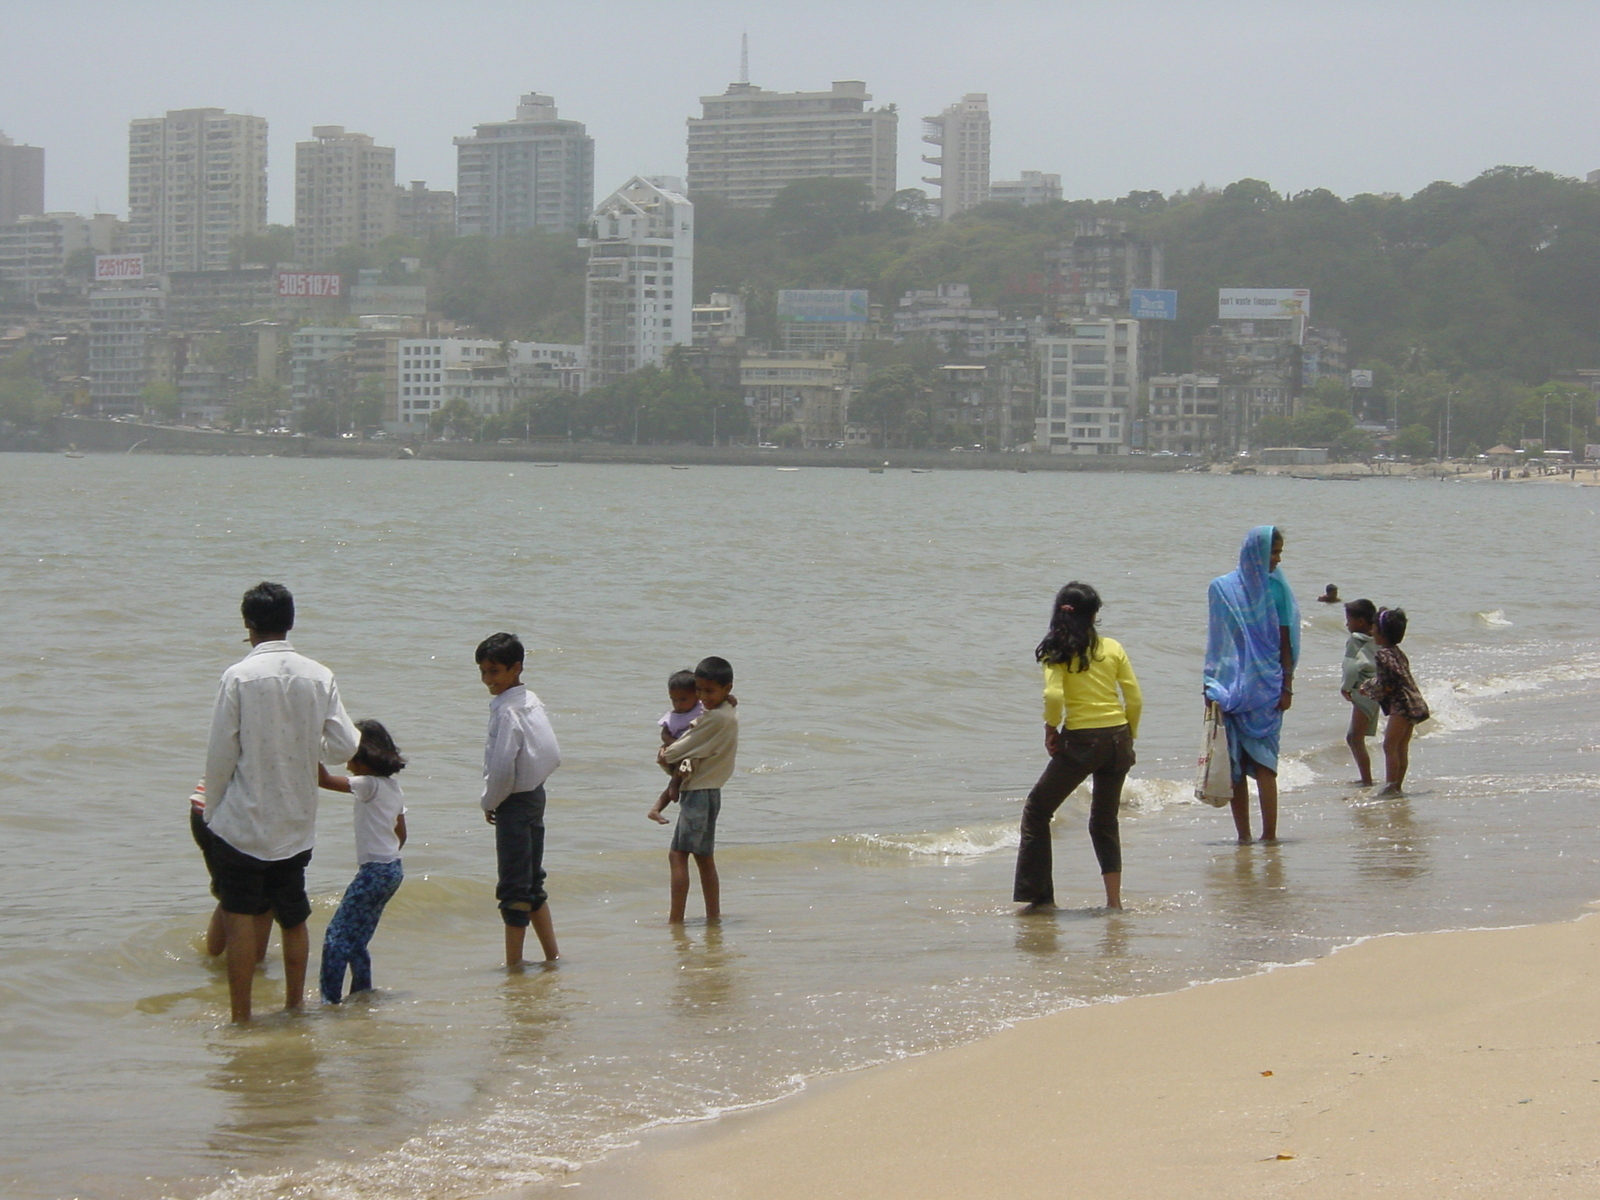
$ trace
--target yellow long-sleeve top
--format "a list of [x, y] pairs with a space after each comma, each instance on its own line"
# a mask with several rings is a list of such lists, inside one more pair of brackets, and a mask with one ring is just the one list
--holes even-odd
[[1127, 724], [1133, 737], [1137, 737], [1142, 707], [1142, 694], [1128, 658], [1121, 644], [1114, 639], [1101, 636], [1087, 671], [1069, 670], [1068, 664], [1042, 663], [1044, 674], [1044, 722], [1058, 729], [1064, 721], [1068, 730], [1110, 728]]

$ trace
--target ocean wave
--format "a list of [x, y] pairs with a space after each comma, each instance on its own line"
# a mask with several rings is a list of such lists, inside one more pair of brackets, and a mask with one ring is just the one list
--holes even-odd
[[886, 849], [918, 856], [949, 857], [974, 857], [1016, 848], [1020, 838], [1018, 823], [1014, 820], [944, 830], [915, 833], [879, 834], [866, 833], [850, 835], [842, 840], [873, 848]]
[[1535, 690], [1553, 683], [1576, 682], [1600, 679], [1600, 655], [1586, 654], [1522, 671], [1509, 672], [1445, 681], [1445, 686], [1458, 695], [1475, 698], [1492, 697]]
[[1474, 614], [1476, 620], [1484, 626], [1494, 628], [1511, 627], [1515, 623], [1507, 619], [1502, 609], [1485, 612], [1478, 612]]

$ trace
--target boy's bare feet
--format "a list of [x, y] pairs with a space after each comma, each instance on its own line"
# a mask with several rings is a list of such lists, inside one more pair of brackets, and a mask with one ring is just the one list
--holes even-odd
[[1376, 795], [1381, 798], [1384, 797], [1400, 797], [1404, 795], [1401, 785], [1397, 784], [1386, 784]]
[[657, 823], [665, 825], [671, 823], [669, 819], [664, 816], [660, 808], [654, 808], [647, 813], [648, 818]]

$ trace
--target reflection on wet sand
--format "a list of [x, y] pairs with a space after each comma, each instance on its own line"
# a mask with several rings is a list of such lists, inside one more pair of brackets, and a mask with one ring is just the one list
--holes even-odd
[[1351, 805], [1352, 822], [1362, 838], [1355, 848], [1355, 861], [1358, 872], [1364, 877], [1376, 881], [1412, 881], [1426, 876], [1432, 867], [1428, 835], [1415, 821], [1409, 800], [1404, 796], [1368, 800]]
[[717, 923], [703, 926], [701, 939], [698, 943], [682, 926], [673, 927], [672, 934], [680, 960], [670, 1003], [673, 1011], [681, 1016], [703, 1020], [729, 1018], [730, 1007], [740, 998], [730, 966], [743, 955], [725, 946], [722, 928]]
[[209, 1073], [210, 1088], [228, 1101], [227, 1109], [207, 1140], [211, 1150], [223, 1155], [278, 1153], [297, 1146], [331, 1115], [322, 1070], [325, 1055], [304, 1014], [265, 1018], [244, 1029], [224, 1029], [212, 1049], [220, 1060]]

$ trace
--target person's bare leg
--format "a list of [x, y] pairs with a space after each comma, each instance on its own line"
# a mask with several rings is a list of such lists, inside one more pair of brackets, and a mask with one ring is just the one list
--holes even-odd
[[720, 920], [720, 882], [713, 854], [694, 856], [700, 879], [707, 921], [711, 922]]
[[687, 852], [669, 851], [670, 895], [669, 924], [680, 924], [684, 922], [689, 881]]
[[1359, 709], [1353, 707], [1350, 727], [1346, 740], [1358, 769], [1360, 786], [1372, 786], [1373, 781], [1370, 757], [1366, 744], [1366, 736], [1368, 732], [1366, 714]]
[[1407, 717], [1398, 713], [1392, 713], [1385, 729], [1384, 745], [1386, 782], [1382, 795], [1403, 795], [1403, 785], [1409, 764], [1409, 745], [1413, 724]]
[[248, 914], [224, 913], [224, 923], [226, 935], [226, 956], [232, 1021], [239, 1024], [248, 1023], [251, 1018], [252, 989], [256, 966], [255, 918]]
[[309, 957], [309, 937], [306, 923], [302, 922], [296, 926], [282, 930], [281, 941], [285, 971], [285, 1008], [290, 1011], [303, 1007], [305, 978]]
[[263, 964], [267, 956], [273, 922], [273, 914], [269, 911], [254, 918], [254, 927], [256, 942], [256, 961], [258, 965]]
[[1234, 782], [1231, 800], [1231, 809], [1239, 844], [1243, 845], [1251, 842], [1248, 782], [1248, 774]]
[[214, 908], [209, 920], [205, 935], [204, 946], [205, 953], [210, 957], [215, 958], [225, 953], [227, 945], [226, 924], [226, 914], [219, 903]]
[[526, 927], [507, 924], [504, 926], [505, 936], [505, 962], [508, 967], [514, 967], [522, 964], [525, 939]]
[[1120, 889], [1121, 871], [1104, 873], [1102, 878], [1105, 889], [1107, 908], [1120, 910], [1122, 907]]
[[541, 949], [545, 963], [554, 962], [560, 957], [548, 900], [531, 914], [530, 922]]
[[1256, 779], [1258, 795], [1262, 818], [1261, 841], [1272, 842], [1277, 840], [1276, 828], [1278, 804], [1277, 777], [1275, 771], [1270, 771], [1258, 765], [1256, 771]]

